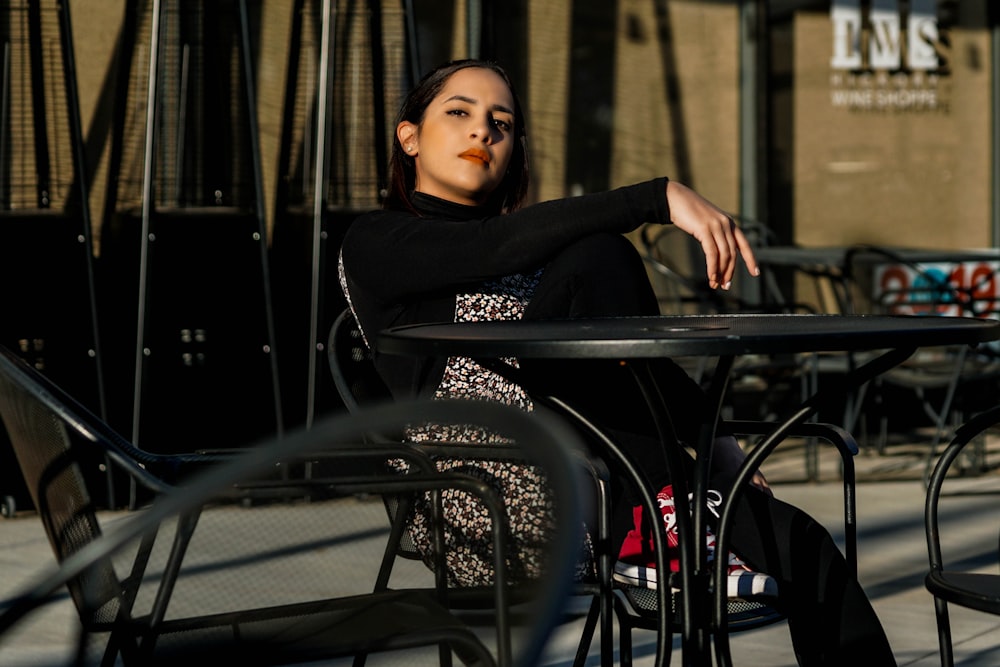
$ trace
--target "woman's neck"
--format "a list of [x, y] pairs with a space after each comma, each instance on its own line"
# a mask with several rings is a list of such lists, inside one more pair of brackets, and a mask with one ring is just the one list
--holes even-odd
[[476, 206], [464, 204], [444, 199], [424, 193], [415, 191], [410, 200], [419, 213], [460, 220], [484, 217], [496, 213], [496, 211], [492, 211], [486, 206]]

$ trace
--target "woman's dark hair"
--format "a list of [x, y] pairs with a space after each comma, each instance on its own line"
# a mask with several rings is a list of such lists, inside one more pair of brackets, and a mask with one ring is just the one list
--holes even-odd
[[[508, 168], [501, 183], [490, 196], [486, 206], [500, 212], [509, 212], [518, 208], [526, 196], [529, 176], [524, 115], [517, 93], [506, 71], [495, 63], [488, 61], [467, 59], [452, 61], [436, 68], [424, 76], [405, 98], [395, 122], [393, 129], [401, 122], [408, 121], [419, 126], [430, 103], [440, 92], [454, 73], [466, 68], [480, 68], [494, 72], [501, 77], [510, 90], [514, 101], [514, 148]], [[399, 210], [413, 210], [411, 198], [415, 185], [416, 172], [414, 158], [405, 153], [394, 130], [389, 166], [389, 182], [384, 207]]]

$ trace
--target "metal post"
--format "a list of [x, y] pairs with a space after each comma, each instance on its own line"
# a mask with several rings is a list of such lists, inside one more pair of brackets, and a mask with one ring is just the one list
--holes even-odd
[[742, 0], [740, 4], [739, 31], [740, 58], [739, 62], [740, 76], [740, 122], [739, 145], [740, 180], [740, 215], [752, 219], [759, 219], [761, 215], [760, 188], [763, 181], [762, 167], [767, 163], [760, 151], [760, 104], [762, 83], [761, 76], [763, 57], [762, 52], [761, 10], [758, 0]]
[[263, 168], [261, 164], [260, 129], [256, 106], [257, 100], [253, 54], [251, 46], [248, 11], [246, 0], [240, 0], [238, 8], [240, 27], [240, 42], [242, 54], [242, 69], [247, 108], [255, 193], [255, 209], [258, 226], [257, 237], [261, 260], [268, 350], [266, 352], [269, 360], [272, 384], [272, 392], [276, 421], [276, 435], [281, 436], [284, 432], [282, 405], [278, 367], [276, 336], [272, 301], [265, 212]]
[[481, 40], [482, 36], [482, 8], [479, 0], [466, 0], [466, 9], [467, 49], [469, 58], [480, 58], [482, 50]]
[[152, 22], [150, 34], [150, 47], [147, 80], [147, 90], [141, 206], [141, 229], [140, 248], [138, 317], [137, 326], [133, 403], [132, 442], [138, 444], [141, 416], [142, 381], [145, 353], [145, 319], [149, 266], [149, 251], [154, 192], [153, 185], [155, 162], [155, 143], [158, 91], [158, 81], [162, 12], [160, 0], [154, 0], [152, 7]]
[[[751, 220], [762, 220], [765, 216], [766, 203], [760, 198], [765, 186], [768, 166], [765, 152], [761, 148], [761, 128], [765, 126], [763, 121], [762, 100], [765, 72], [764, 68], [766, 39], [766, 8], [760, 0], [741, 0], [739, 7], [739, 61], [740, 83], [739, 109], [740, 113], [739, 142], [739, 216]], [[744, 280], [737, 283], [741, 298], [750, 303], [758, 303], [761, 299], [761, 291], [757, 281]]]
[[992, 95], [991, 112], [991, 170], [992, 174], [991, 201], [991, 213], [992, 245], [1000, 248], [1000, 10], [992, 2], [989, 11], [991, 54], [991, 91]]
[[[315, 161], [313, 192], [311, 260], [312, 273], [310, 292], [310, 337], [314, 336], [319, 326], [319, 296], [321, 292], [321, 273], [320, 268], [323, 218], [326, 207], [327, 151], [327, 136], [329, 128], [329, 110], [332, 63], [334, 9], [331, 0], [324, 0], [322, 8], [320, 56], [318, 71], [316, 117]], [[309, 361], [306, 427], [311, 427], [315, 416], [314, 396], [316, 389], [316, 367], [318, 352], [314, 343], [309, 348]]]

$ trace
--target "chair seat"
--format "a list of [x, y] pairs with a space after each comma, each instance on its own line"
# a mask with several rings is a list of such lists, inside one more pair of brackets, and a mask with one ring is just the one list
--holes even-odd
[[[727, 605], [728, 612], [727, 624], [730, 631], [747, 630], [772, 624], [784, 620], [786, 617], [769, 604], [769, 600], [762, 598], [758, 599], [744, 598], [730, 598]], [[657, 620], [658, 596], [655, 590], [644, 587], [621, 585], [615, 587], [619, 597], [619, 605], [626, 601], [633, 612], [632, 625], [653, 629]], [[672, 596], [673, 614], [672, 624], [676, 627], [680, 627], [682, 619], [676, 604], [677, 596]], [[640, 623], [635, 619], [644, 619]]]
[[942, 571], [933, 570], [925, 577], [925, 586], [934, 596], [965, 607], [989, 613], [1000, 614], [1000, 574]]

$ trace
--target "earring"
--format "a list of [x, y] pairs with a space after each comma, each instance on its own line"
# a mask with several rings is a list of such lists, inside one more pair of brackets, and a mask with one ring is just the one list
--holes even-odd
[[408, 145], [404, 148], [407, 153], [411, 153], [413, 150], [413, 145], [411, 144], [412, 145]]

